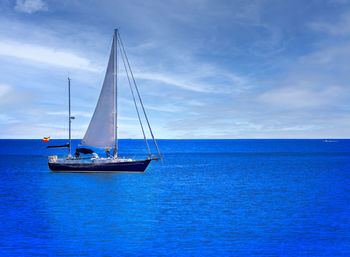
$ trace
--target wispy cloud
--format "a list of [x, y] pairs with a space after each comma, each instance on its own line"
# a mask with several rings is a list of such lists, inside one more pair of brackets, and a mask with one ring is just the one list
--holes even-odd
[[[155, 67], [151, 67], [157, 72], [137, 72], [134, 74], [137, 79], [153, 81], [162, 86], [163, 91], [166, 86], [173, 87], [187, 91], [191, 91], [195, 93], [199, 93], [208, 94], [212, 93], [217, 94], [225, 94], [244, 91], [249, 89], [250, 78], [244, 76], [238, 75], [234, 72], [226, 71], [215, 66], [204, 62], [200, 63], [195, 60], [187, 60], [187, 64], [179, 64], [179, 68], [173, 70], [169, 72], [163, 68]], [[151, 69], [145, 66], [138, 69], [139, 70], [149, 70]]]
[[19, 12], [22, 12], [30, 14], [35, 12], [42, 11], [48, 11], [48, 7], [46, 3], [42, 0], [16, 0], [15, 10]]
[[328, 87], [323, 89], [319, 86], [310, 84], [311, 86], [306, 83], [302, 83], [298, 85], [288, 86], [270, 90], [262, 94], [257, 98], [261, 101], [268, 105], [273, 105], [277, 107], [292, 109], [304, 109], [305, 111], [309, 108], [322, 108], [329, 107], [329, 105], [334, 103], [340, 97], [342, 92], [341, 88], [333, 86]]
[[10, 41], [0, 41], [0, 55], [8, 56], [42, 63], [52, 65], [76, 69], [79, 69], [96, 72], [100, 70], [91, 64], [90, 60], [86, 58], [76, 55], [75, 53], [64, 50], [52, 48], [42, 45], [24, 44], [26, 43], [15, 41]]
[[350, 12], [345, 12], [345, 13], [341, 15], [338, 21], [336, 22], [323, 21], [323, 20], [319, 21], [315, 21], [308, 24], [310, 28], [316, 31], [329, 33], [329, 34], [337, 36], [349, 36], [350, 34]]
[[350, 1], [348, 0], [328, 0], [329, 3], [334, 4], [345, 4], [350, 3]]
[[20, 122], [16, 119], [6, 114], [0, 114], [0, 124], [12, 124]]
[[[184, 110], [183, 109], [181, 106], [177, 106], [172, 104], [168, 104], [164, 105], [164, 104], [153, 105], [145, 104], [144, 102], [144, 107], [147, 109], [161, 112], [178, 113]], [[121, 98], [118, 100], [131, 106], [134, 107], [134, 102], [130, 100], [123, 98]], [[138, 103], [138, 108], [142, 108], [139, 105]]]
[[0, 84], [0, 96], [1, 98], [5, 97], [5, 95], [9, 93], [11, 90], [11, 86], [6, 84]]
[[[92, 113], [77, 111], [73, 111], [72, 114], [74, 117], [79, 119], [81, 117], [88, 118], [92, 118]], [[62, 116], [68, 116], [68, 115], [67, 111], [51, 111], [46, 113], [47, 115]], [[130, 121], [138, 120], [136, 118], [120, 116], [118, 116], [118, 119]]]
[[[63, 112], [65, 111], [49, 111], [51, 112], [46, 112], [47, 115], [62, 116], [68, 116], [68, 115], [67, 111]], [[93, 114], [85, 112], [80, 112], [78, 111], [71, 114], [77, 117], [87, 117], [91, 118]]]
[[0, 103], [1, 111], [5, 110], [5, 108], [9, 107], [13, 107], [13, 105], [17, 105], [20, 103], [25, 105], [28, 101], [32, 101], [34, 97], [32, 93], [24, 92], [16, 88], [12, 85], [8, 84], [0, 84], [0, 99], [1, 99]]
[[148, 80], [158, 81], [166, 84], [175, 86], [187, 90], [199, 92], [211, 92], [214, 90], [213, 89], [206, 85], [196, 85], [189, 81], [187, 81], [177, 78], [177, 79], [172, 76], [162, 74], [158, 73], [136, 73], [135, 76], [136, 78]]

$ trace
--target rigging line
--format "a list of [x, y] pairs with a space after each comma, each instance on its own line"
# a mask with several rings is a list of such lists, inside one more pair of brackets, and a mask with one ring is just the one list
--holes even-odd
[[127, 56], [126, 53], [121, 37], [119, 31], [117, 32], [119, 37], [118, 37], [122, 47], [122, 49], [126, 58], [127, 63], [133, 80], [134, 84], [139, 100], [141, 104], [142, 109], [147, 122], [148, 126], [150, 132], [154, 143], [157, 149], [158, 153], [161, 159], [161, 155], [157, 144], [152, 131], [147, 115], [144, 108], [143, 104], [138, 88], [136, 84], [135, 77], [134, 79], [133, 73], [131, 69], [129, 61]]
[[144, 130], [142, 122], [140, 116], [136, 101], [132, 87], [127, 68], [124, 58], [124, 56], [120, 47], [119, 48], [119, 49], [121, 53], [122, 59], [127, 76], [127, 77], [129, 84], [130, 91], [131, 91], [134, 103], [138, 118], [142, 131], [144, 139], [146, 143], [149, 154], [150, 156], [151, 154], [151, 153], [149, 145], [147, 141], [147, 139]]

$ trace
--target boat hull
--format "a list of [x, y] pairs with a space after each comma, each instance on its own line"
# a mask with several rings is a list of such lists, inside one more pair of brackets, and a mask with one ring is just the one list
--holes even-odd
[[117, 162], [105, 163], [107, 162], [100, 163], [96, 162], [82, 163], [48, 163], [50, 169], [54, 172], [63, 172], [86, 173], [105, 173], [128, 172], [144, 172], [144, 171], [150, 163], [151, 159], [144, 160], [139, 160], [124, 162]]

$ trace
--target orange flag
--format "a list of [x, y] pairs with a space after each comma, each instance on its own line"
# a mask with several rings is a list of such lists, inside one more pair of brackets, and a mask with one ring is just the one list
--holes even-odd
[[48, 142], [50, 139], [50, 137], [44, 137], [42, 141], [44, 142]]

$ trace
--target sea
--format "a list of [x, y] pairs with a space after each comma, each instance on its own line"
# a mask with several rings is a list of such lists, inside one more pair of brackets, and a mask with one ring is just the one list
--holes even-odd
[[[67, 149], [46, 149], [47, 145], [68, 143], [64, 140], [51, 140], [47, 143], [37, 140], [0, 140], [0, 256], [350, 256], [350, 140], [157, 140], [163, 156], [163, 161], [153, 161], [144, 173], [88, 174], [54, 173], [48, 169], [47, 156], [55, 154], [66, 155]], [[121, 139], [119, 143], [120, 156], [140, 158], [146, 153], [145, 142], [141, 140]], [[73, 147], [81, 141], [73, 140]]]

